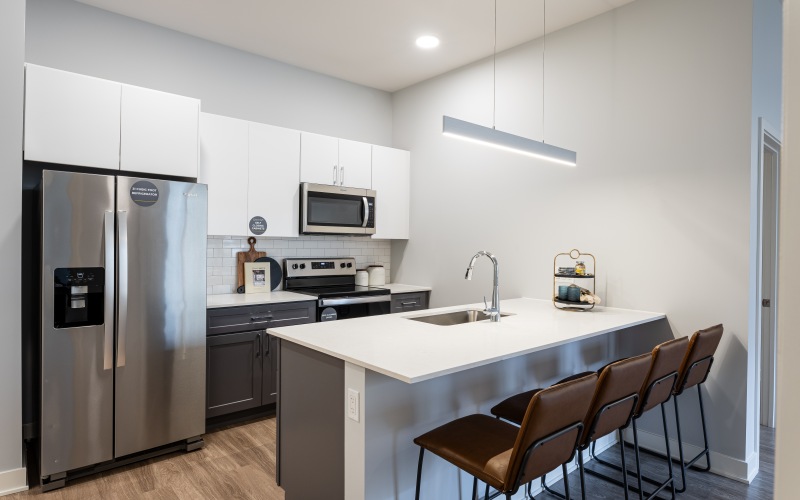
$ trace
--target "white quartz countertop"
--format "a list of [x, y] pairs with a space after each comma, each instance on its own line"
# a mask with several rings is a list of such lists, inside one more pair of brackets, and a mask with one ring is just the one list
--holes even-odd
[[284, 302], [311, 301], [316, 300], [313, 296], [291, 292], [279, 291], [249, 294], [229, 294], [207, 295], [207, 308], [213, 308], [256, 305]]
[[419, 311], [270, 329], [268, 333], [278, 337], [408, 383], [415, 383], [479, 366], [549, 348], [617, 330], [665, 318], [666, 314], [622, 309], [597, 307], [592, 312], [576, 313], [556, 310], [550, 301], [525, 298], [501, 300], [501, 312], [514, 314], [504, 317], [498, 324], [487, 321], [451, 326], [440, 326], [407, 319], [409, 318], [470, 308], [483, 309], [483, 304], [466, 305]]
[[379, 288], [385, 288], [390, 290], [391, 294], [409, 293], [427, 291], [432, 291], [431, 287], [423, 286], [412, 285], [393, 283], [380, 286]]

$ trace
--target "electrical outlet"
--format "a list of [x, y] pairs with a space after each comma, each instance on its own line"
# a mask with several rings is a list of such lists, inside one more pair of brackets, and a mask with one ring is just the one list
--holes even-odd
[[347, 417], [359, 423], [360, 419], [360, 399], [358, 391], [350, 388], [348, 388], [347, 399]]

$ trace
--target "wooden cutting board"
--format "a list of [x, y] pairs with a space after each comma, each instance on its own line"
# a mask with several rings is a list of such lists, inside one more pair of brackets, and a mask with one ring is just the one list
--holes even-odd
[[267, 253], [262, 251], [256, 251], [254, 247], [256, 243], [256, 237], [249, 237], [248, 242], [250, 246], [249, 251], [237, 252], [237, 289], [244, 285], [244, 263], [249, 262], [254, 262], [259, 258], [267, 256]]

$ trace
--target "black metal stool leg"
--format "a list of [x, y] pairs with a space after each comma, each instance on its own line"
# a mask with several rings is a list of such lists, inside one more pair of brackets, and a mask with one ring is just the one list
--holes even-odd
[[674, 475], [669, 440], [668, 430], [666, 418], [666, 412], [665, 407], [663, 402], [661, 406], [662, 419], [664, 430], [665, 443], [667, 460], [669, 475], [669, 480], [668, 478], [671, 494], [672, 500], [675, 500], [676, 493], [674, 481]]
[[578, 449], [578, 457], [579, 469], [581, 492], [581, 496], [582, 500], [586, 499], [585, 474], [583, 457], [582, 453], [584, 449]]
[[[679, 450], [680, 465], [682, 482], [681, 488], [675, 488], [675, 492], [682, 493], [686, 491], [686, 468], [683, 447], [679, 413], [678, 396], [674, 396], [673, 399], [676, 423], [676, 427]], [[671, 461], [671, 457], [667, 459]]]
[[[643, 498], [643, 493], [642, 478], [640, 457], [639, 453], [638, 436], [638, 432], [636, 424], [636, 420], [635, 417], [632, 421], [634, 441], [634, 448], [636, 468], [636, 474], [638, 486], [639, 496], [640, 500], [644, 499]], [[622, 444], [624, 447], [624, 442]]]
[[[705, 468], [698, 468], [699, 470], [706, 471], [710, 471], [710, 453], [707, 435], [706, 422], [705, 418], [703, 400], [702, 393], [700, 388], [701, 384], [699, 384], [695, 387], [697, 387], [701, 417], [705, 451], [704, 453], [706, 457], [706, 464]], [[700, 456], [696, 457], [699, 458]]]
[[486, 485], [484, 499], [488, 500], [489, 496], [489, 489], [490, 487], [488, 483]]
[[472, 491], [471, 500], [478, 500], [477, 495], [477, 486], [478, 480], [476, 476], [474, 476], [473, 479], [473, 487]]
[[627, 469], [625, 457], [625, 446], [622, 429], [618, 430], [619, 437], [621, 460], [623, 481], [624, 485], [624, 498], [627, 500], [629, 499], [628, 486]]
[[570, 495], [569, 482], [567, 468], [566, 463], [563, 463], [562, 466], [563, 479], [564, 483], [565, 493], [565, 498], [566, 500], [570, 500]]
[[418, 465], [416, 483], [416, 487], [415, 500], [419, 500], [420, 494], [420, 490], [421, 472], [423, 460], [424, 448], [420, 447], [420, 451]]

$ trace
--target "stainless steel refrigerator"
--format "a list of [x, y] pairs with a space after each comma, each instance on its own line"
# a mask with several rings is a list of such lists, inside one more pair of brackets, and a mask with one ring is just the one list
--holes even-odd
[[41, 367], [41, 474], [44, 485], [56, 481], [62, 484], [65, 473], [179, 441], [197, 444], [205, 429], [205, 347], [207, 189], [205, 185], [163, 180], [52, 171], [44, 170], [41, 188], [42, 289]]

